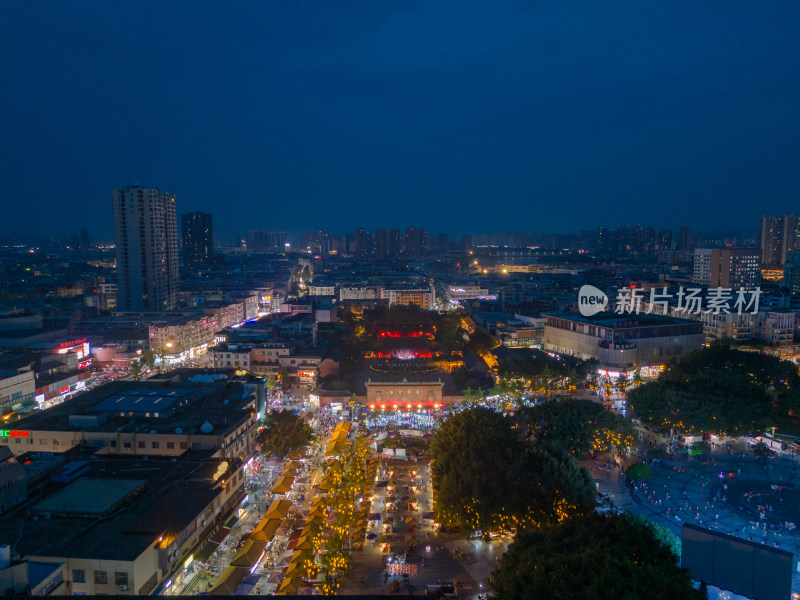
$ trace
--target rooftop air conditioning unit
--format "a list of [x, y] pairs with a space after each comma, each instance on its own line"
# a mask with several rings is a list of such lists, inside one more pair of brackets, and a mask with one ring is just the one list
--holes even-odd
[[127, 584], [120, 584], [119, 588], [121, 592], [122, 591], [127, 591]]

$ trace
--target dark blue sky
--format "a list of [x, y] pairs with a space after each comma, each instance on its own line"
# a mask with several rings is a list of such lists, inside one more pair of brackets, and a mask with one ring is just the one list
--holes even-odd
[[86, 225], [92, 235], [111, 234], [111, 189], [134, 182], [175, 192], [179, 211], [213, 211], [217, 233], [226, 236], [254, 228], [345, 230], [414, 224], [450, 233], [515, 230], [561, 232], [627, 222], [708, 230], [755, 228], [760, 213], [800, 211], [800, 1], [693, 1], [397, 2], [11, 2], [0, 4], [0, 80], [2, 233], [68, 233]]

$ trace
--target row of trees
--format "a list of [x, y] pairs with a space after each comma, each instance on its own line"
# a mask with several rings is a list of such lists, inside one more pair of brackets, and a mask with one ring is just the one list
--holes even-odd
[[499, 360], [498, 367], [500, 378], [496, 390], [501, 393], [516, 393], [526, 391], [533, 391], [537, 393], [549, 393], [553, 391], [576, 389], [586, 385], [596, 385], [598, 360], [583, 360], [570, 356], [554, 357], [540, 350], [532, 349], [520, 349], [509, 353]]
[[335, 461], [330, 465], [331, 479], [331, 486], [328, 496], [329, 509], [335, 512], [335, 518], [330, 525], [331, 531], [325, 543], [325, 552], [319, 556], [319, 562], [325, 573], [325, 581], [321, 589], [322, 593], [333, 594], [338, 587], [336, 580], [339, 573], [349, 570], [352, 564], [350, 537], [357, 525], [357, 516], [356, 497], [363, 493], [367, 477], [366, 463], [369, 446], [366, 438], [359, 436], [341, 452], [341, 461]]
[[790, 415], [800, 414], [800, 377], [794, 364], [760, 353], [737, 350], [726, 343], [719, 343], [692, 353], [670, 365], [656, 381], [639, 386], [628, 394], [629, 402], [637, 417], [654, 429], [665, 431], [672, 429], [682, 432], [725, 432], [729, 434], [760, 433], [780, 419]]
[[[351, 567], [352, 562], [350, 536], [357, 524], [356, 497], [363, 492], [366, 479], [366, 461], [369, 448], [366, 438], [359, 436], [343, 450], [340, 459], [329, 463], [330, 489], [327, 498], [328, 507], [335, 515], [333, 521], [323, 526], [313, 522], [307, 525], [304, 534], [310, 536], [311, 546], [303, 550], [301, 565], [306, 576], [314, 579], [321, 570], [326, 575], [320, 589], [326, 594], [335, 594], [338, 587], [337, 576]], [[302, 418], [289, 410], [268, 412], [266, 426], [259, 433], [259, 440], [266, 455], [285, 458], [291, 449], [311, 443], [314, 439], [313, 431]], [[295, 526], [303, 521], [299, 518]]]

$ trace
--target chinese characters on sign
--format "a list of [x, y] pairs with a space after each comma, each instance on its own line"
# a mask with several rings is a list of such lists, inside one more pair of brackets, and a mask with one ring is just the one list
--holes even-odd
[[[618, 290], [615, 312], [619, 314], [652, 314], [654, 307], [662, 307], [658, 314], [668, 314], [671, 300], [676, 299], [673, 309], [675, 313], [693, 314], [698, 315], [702, 313], [723, 314], [734, 312], [741, 315], [748, 312], [757, 313], [762, 292], [759, 287], [748, 291], [743, 288], [735, 291], [730, 288], [710, 288], [704, 296], [702, 288], [689, 288], [685, 289], [681, 286], [675, 295], [665, 287], [660, 289], [654, 288], [647, 293], [641, 288], [623, 288]], [[643, 305], [646, 301], [647, 309], [643, 311]]]

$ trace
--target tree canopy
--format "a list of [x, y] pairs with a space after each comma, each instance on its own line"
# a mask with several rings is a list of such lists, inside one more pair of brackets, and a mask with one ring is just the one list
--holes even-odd
[[677, 565], [677, 557], [663, 540], [663, 536], [646, 521], [627, 514], [602, 516], [593, 513], [583, 517], [572, 518], [559, 525], [520, 532], [500, 561], [500, 567], [493, 577], [492, 585], [498, 597], [507, 600], [532, 600], [542, 598], [585, 598], [589, 600], [637, 600], [644, 597], [659, 600], [703, 598], [703, 592], [694, 590], [690, 577]]
[[475, 407], [455, 414], [448, 418], [435, 433], [431, 444], [432, 470], [437, 516], [443, 522], [483, 531], [500, 528], [516, 529], [536, 523], [562, 520], [566, 515], [585, 511], [591, 508], [595, 492], [594, 484], [588, 474], [560, 449], [519, 439], [512, 419], [487, 408]]
[[587, 399], [568, 398], [563, 400], [547, 402], [531, 407], [523, 407], [516, 414], [524, 431], [533, 439], [546, 441], [561, 447], [573, 455], [607, 451], [617, 447], [626, 448], [635, 443], [635, 433], [630, 421], [605, 409], [602, 405]]
[[514, 349], [507, 352], [498, 362], [498, 369], [501, 377], [500, 390], [512, 390], [530, 389], [540, 392], [548, 392], [558, 389], [574, 389], [591, 380], [596, 376], [598, 362], [594, 359], [584, 361], [576, 357], [564, 356], [557, 358], [537, 349]]
[[657, 381], [639, 386], [628, 394], [629, 403], [639, 419], [656, 429], [665, 430], [672, 428], [683, 432], [716, 431], [731, 434], [759, 433], [780, 417], [800, 411], [800, 377], [794, 364], [760, 353], [737, 350], [726, 344], [720, 343], [692, 353], [669, 366]]
[[285, 458], [293, 448], [309, 444], [314, 438], [313, 429], [299, 416], [288, 410], [270, 412], [266, 414], [265, 428], [258, 433], [258, 441], [262, 446], [262, 450], [266, 455], [281, 458]]
[[597, 361], [593, 359], [585, 361], [571, 356], [564, 356], [557, 358], [537, 349], [515, 349], [499, 360], [499, 371], [502, 376], [533, 378], [543, 375], [547, 369], [554, 375], [567, 376], [571, 371], [575, 371], [577, 375], [584, 378], [594, 373], [597, 367]]
[[488, 408], [476, 408], [456, 413], [444, 421], [434, 435], [431, 443], [432, 463], [432, 476], [436, 492], [436, 502], [439, 513], [450, 522], [471, 522], [475, 529], [488, 529], [506, 504], [508, 491], [512, 488], [514, 474], [511, 467], [518, 455], [519, 447], [510, 419]]
[[478, 354], [482, 354], [491, 350], [499, 346], [498, 340], [487, 331], [480, 327], [475, 327], [473, 331], [469, 335], [469, 340], [468, 347]]

